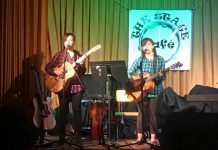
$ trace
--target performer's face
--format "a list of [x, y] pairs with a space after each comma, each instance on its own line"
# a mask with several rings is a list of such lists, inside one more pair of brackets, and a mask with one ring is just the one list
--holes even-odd
[[64, 43], [64, 45], [66, 49], [70, 49], [70, 50], [74, 48], [75, 41], [73, 35], [72, 37], [71, 35], [67, 37]]
[[148, 54], [153, 52], [154, 45], [153, 45], [151, 41], [147, 41], [147, 43], [146, 44], [142, 46], [143, 51]]

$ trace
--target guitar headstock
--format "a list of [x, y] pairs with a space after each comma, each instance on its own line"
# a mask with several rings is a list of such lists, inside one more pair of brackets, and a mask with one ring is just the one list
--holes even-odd
[[88, 51], [93, 52], [94, 52], [100, 49], [101, 49], [101, 45], [99, 44], [98, 43], [97, 45]]
[[97, 45], [84, 54], [84, 55], [75, 61], [78, 63], [80, 63], [81, 62], [92, 53], [100, 49], [101, 49], [101, 45], [99, 44], [97, 44]]
[[182, 66], [184, 65], [182, 63], [178, 61], [177, 63], [173, 64], [168, 68], [172, 69], [176, 69], [181, 67]]

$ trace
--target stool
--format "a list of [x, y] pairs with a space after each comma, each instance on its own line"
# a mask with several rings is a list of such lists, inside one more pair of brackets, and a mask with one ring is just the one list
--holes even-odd
[[[121, 124], [123, 124], [125, 132], [126, 135], [126, 130], [124, 121], [123, 116], [138, 116], [138, 112], [124, 112], [123, 109], [122, 104], [125, 102], [133, 102], [133, 101], [127, 98], [127, 95], [125, 90], [116, 90], [116, 100], [118, 103], [118, 110], [119, 111], [115, 112], [115, 116], [121, 116]], [[119, 131], [118, 122], [116, 126], [117, 128], [116, 133], [117, 133], [116, 137], [118, 140], [119, 136], [118, 133], [119, 133], [118, 129]]]

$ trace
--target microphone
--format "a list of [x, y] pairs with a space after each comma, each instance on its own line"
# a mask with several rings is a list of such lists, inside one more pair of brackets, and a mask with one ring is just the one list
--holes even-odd
[[99, 66], [100, 65], [96, 66], [96, 69], [99, 71], [101, 71], [101, 67]]
[[73, 49], [73, 46], [70, 44], [68, 44], [64, 46], [66, 47], [64, 48], [69, 49]]
[[98, 69], [99, 75], [100, 77], [101, 75], [101, 68], [98, 64], [98, 66], [96, 66], [97, 71]]
[[143, 49], [141, 52], [142, 60], [145, 56], [145, 51]]

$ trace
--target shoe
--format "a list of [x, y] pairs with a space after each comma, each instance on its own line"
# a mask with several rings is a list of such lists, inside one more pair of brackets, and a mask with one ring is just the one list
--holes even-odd
[[134, 144], [139, 144], [139, 145], [145, 142], [144, 141], [143, 139], [139, 140], [136, 140], [131, 143]]
[[99, 145], [104, 145], [105, 143], [104, 139], [100, 139], [99, 141]]
[[150, 142], [150, 143], [155, 146], [160, 146], [159, 140], [157, 139], [153, 140]]
[[57, 143], [58, 146], [63, 146], [65, 142], [65, 137], [61, 137], [63, 136], [59, 137], [59, 141]]
[[151, 134], [151, 138], [150, 141], [151, 145], [156, 146], [160, 146], [160, 144], [158, 138], [157, 139], [156, 134]]
[[81, 142], [78, 143], [72, 144], [80, 148], [81, 149], [83, 149], [83, 146]]
[[83, 147], [81, 137], [76, 137], [75, 142], [74, 146], [75, 145], [79, 147], [79, 148], [83, 149]]
[[132, 142], [132, 144], [141, 144], [145, 142], [144, 138], [142, 133], [137, 133], [137, 140]]
[[65, 142], [60, 140], [57, 142], [58, 147], [59, 146], [63, 146]]
[[133, 144], [135, 144], [139, 142], [136, 140], [131, 142]]

